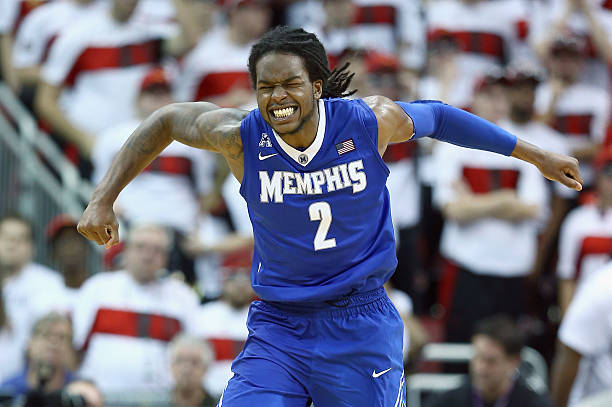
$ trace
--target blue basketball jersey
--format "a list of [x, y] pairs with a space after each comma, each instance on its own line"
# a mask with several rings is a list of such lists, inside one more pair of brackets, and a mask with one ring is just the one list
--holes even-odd
[[367, 291], [381, 286], [392, 274], [397, 264], [394, 238], [386, 180], [389, 172], [377, 150], [378, 128], [375, 114], [362, 100], [327, 99], [319, 101], [319, 124], [316, 138], [306, 150], [301, 151], [290, 146], [282, 140], [264, 120], [256, 108], [241, 122], [241, 135], [244, 152], [244, 174], [240, 191], [247, 203], [254, 234], [254, 254], [251, 272], [252, 285], [257, 295], [263, 300], [289, 302], [331, 300], [350, 293]]

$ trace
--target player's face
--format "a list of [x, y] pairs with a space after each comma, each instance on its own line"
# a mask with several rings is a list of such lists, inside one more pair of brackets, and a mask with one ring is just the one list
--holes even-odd
[[488, 337], [483, 335], [478, 335], [473, 338], [474, 353], [470, 365], [472, 380], [473, 384], [480, 394], [487, 398], [496, 398], [501, 396], [504, 392], [515, 371], [518, 366], [518, 360], [506, 354], [503, 347], [499, 343]]
[[297, 133], [307, 126], [315, 132], [319, 116], [314, 114], [317, 108], [317, 102], [322, 93], [322, 80], [311, 82], [303, 63], [301, 57], [295, 55], [274, 53], [270, 53], [263, 56], [256, 64], [257, 80], [256, 87], [258, 107], [265, 121], [280, 135], [291, 135]]

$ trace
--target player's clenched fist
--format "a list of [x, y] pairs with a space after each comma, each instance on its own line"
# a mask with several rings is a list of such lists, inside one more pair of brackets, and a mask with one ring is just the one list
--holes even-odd
[[579, 191], [582, 189], [583, 181], [578, 168], [578, 161], [576, 158], [549, 152], [546, 152], [544, 159], [537, 165], [541, 173], [548, 179], [560, 182], [561, 183], [568, 187]]
[[88, 239], [93, 241], [100, 245], [105, 245], [107, 249], [118, 242], [118, 223], [111, 205], [107, 205], [90, 202], [80, 219], [77, 228], [78, 232]]

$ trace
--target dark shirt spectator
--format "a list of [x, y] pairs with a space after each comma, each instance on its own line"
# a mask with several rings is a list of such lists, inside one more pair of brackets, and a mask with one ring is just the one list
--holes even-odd
[[548, 396], [537, 393], [526, 384], [522, 377], [518, 376], [517, 370], [521, 362], [520, 352], [523, 346], [523, 338], [512, 321], [506, 317], [496, 316], [482, 320], [477, 326], [472, 337], [474, 353], [470, 362], [470, 375], [468, 380], [458, 388], [447, 392], [432, 401], [427, 407], [491, 407], [495, 406], [516, 407], [553, 407]]
[[34, 325], [27, 352], [27, 366], [23, 371], [0, 384], [0, 393], [10, 394], [14, 397], [25, 395], [31, 391], [37, 391], [50, 392], [60, 390], [75, 378], [71, 371], [74, 360], [74, 351], [72, 347], [72, 326], [70, 320], [62, 314], [53, 312], [42, 317]]

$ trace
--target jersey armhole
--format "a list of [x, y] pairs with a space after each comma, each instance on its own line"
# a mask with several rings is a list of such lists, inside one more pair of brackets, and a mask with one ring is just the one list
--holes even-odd
[[246, 201], [248, 192], [246, 189], [249, 181], [247, 177], [250, 171], [248, 171], [249, 166], [247, 161], [250, 159], [250, 146], [246, 137], [248, 131], [249, 123], [246, 121], [252, 121], [251, 118], [253, 112], [258, 110], [254, 110], [249, 113], [240, 123], [240, 136], [243, 148], [243, 176], [240, 185], [239, 192]]
[[377, 161], [385, 173], [388, 175], [390, 171], [386, 164], [380, 155], [378, 149], [378, 121], [372, 109], [361, 99], [355, 99], [359, 105], [357, 111], [359, 119], [363, 125], [365, 130], [367, 142], [375, 155]]

